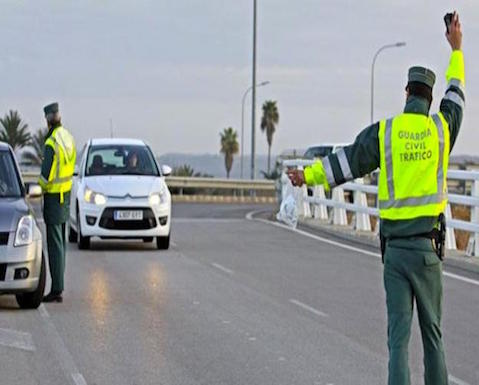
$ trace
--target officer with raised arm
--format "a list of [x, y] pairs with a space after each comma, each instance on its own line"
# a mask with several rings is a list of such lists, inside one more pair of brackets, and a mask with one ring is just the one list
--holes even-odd
[[443, 215], [447, 204], [447, 175], [449, 156], [458, 135], [463, 115], [465, 100], [464, 88], [465, 82], [461, 27], [458, 14], [454, 12], [445, 16], [447, 27], [446, 37], [452, 49], [449, 65], [446, 73], [447, 87], [438, 113], [430, 115], [430, 109], [435, 75], [430, 69], [416, 66], [409, 69], [406, 91], [407, 98], [403, 113], [369, 126], [358, 135], [354, 143], [304, 169], [287, 171], [292, 183], [297, 186], [323, 184], [327, 190], [350, 180], [364, 176], [379, 167], [378, 193], [381, 235], [383, 240], [384, 276], [388, 317], [389, 385], [409, 385], [408, 349], [413, 311], [413, 302], [416, 302], [424, 350], [425, 385], [447, 385], [448, 379], [441, 330], [442, 302], [442, 254], [444, 235]]

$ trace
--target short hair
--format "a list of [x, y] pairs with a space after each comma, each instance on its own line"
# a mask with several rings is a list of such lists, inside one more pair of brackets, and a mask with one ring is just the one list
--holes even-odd
[[409, 82], [406, 87], [406, 89], [409, 93], [411, 95], [417, 96], [426, 99], [431, 105], [432, 101], [432, 88], [425, 84], [421, 82], [417, 82], [413, 81], [414, 82]]

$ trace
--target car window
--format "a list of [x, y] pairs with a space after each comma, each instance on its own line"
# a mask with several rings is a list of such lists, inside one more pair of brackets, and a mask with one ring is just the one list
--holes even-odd
[[13, 160], [12, 156], [9, 151], [0, 151], [0, 197], [21, 197], [21, 189], [20, 184]]
[[308, 149], [304, 155], [304, 157], [308, 159], [321, 158], [327, 156], [331, 154], [333, 150], [333, 146], [318, 146], [316, 147], [312, 147]]
[[86, 176], [103, 175], [151, 175], [158, 176], [159, 172], [151, 152], [146, 146], [140, 145], [93, 145], [89, 148], [85, 173]]

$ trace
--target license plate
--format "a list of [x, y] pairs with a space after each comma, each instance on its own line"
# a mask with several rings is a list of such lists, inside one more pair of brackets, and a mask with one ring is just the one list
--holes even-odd
[[118, 221], [127, 220], [143, 220], [143, 211], [141, 210], [116, 210], [114, 213], [114, 220]]

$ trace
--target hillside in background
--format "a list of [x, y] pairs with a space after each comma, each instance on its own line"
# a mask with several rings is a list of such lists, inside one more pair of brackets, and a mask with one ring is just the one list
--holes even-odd
[[[224, 163], [224, 156], [220, 154], [187, 154], [169, 153], [158, 157], [160, 164], [166, 164], [173, 168], [188, 164], [197, 172], [209, 174], [215, 177], [225, 177], [226, 173]], [[267, 171], [267, 155], [256, 155], [256, 167], [257, 175], [260, 179], [262, 176], [260, 172], [262, 170]], [[240, 157], [235, 155], [231, 174], [231, 178], [240, 178]], [[244, 178], [250, 178], [250, 156], [244, 156]], [[274, 167], [273, 161], [277, 158], [272, 156], [272, 167]]]

